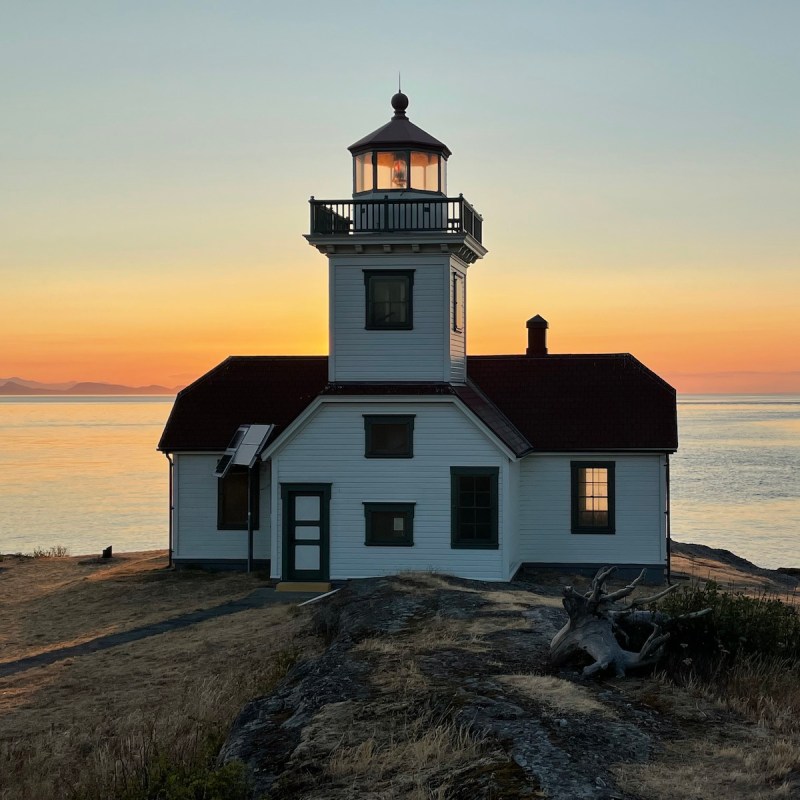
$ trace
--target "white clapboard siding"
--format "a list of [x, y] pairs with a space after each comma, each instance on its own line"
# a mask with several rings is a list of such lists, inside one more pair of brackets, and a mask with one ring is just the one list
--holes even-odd
[[[330, 256], [330, 348], [329, 377], [332, 382], [377, 381], [464, 381], [465, 369], [464, 334], [452, 332], [451, 268], [465, 271], [459, 259], [447, 255], [414, 255], [405, 257], [394, 255]], [[365, 330], [366, 301], [364, 270], [401, 269], [414, 271], [412, 311], [413, 329], [392, 331]]]
[[[499, 466], [500, 548], [504, 547], [503, 512], [507, 457], [451, 403], [324, 403], [307, 424], [272, 458], [274, 479], [280, 483], [332, 483], [330, 515], [330, 578], [337, 579], [391, 574], [407, 570], [430, 570], [472, 578], [494, 580], [505, 579], [502, 550], [479, 550], [451, 549], [451, 496], [450, 466]], [[365, 459], [364, 414], [415, 414], [413, 459]], [[363, 502], [415, 502], [413, 547], [366, 547]], [[273, 549], [273, 576], [280, 576], [280, 537], [276, 537]], [[281, 508], [272, 515], [276, 530], [281, 530]]]
[[[222, 453], [216, 454], [176, 454], [174, 458], [175, 465], [174, 482], [174, 557], [178, 559], [247, 559], [247, 530], [217, 530], [218, 479], [212, 474]], [[254, 559], [270, 559], [270, 464], [263, 463], [260, 472], [259, 515], [260, 527], [254, 531]]]
[[[519, 555], [522, 562], [593, 564], [659, 564], [665, 562], [665, 531], [664, 456], [649, 454], [636, 455], [620, 454], [569, 454], [565, 455], [536, 455], [525, 457], [520, 466], [520, 482]], [[615, 463], [615, 520], [616, 534], [571, 534], [571, 461], [593, 461], [611, 461]]]

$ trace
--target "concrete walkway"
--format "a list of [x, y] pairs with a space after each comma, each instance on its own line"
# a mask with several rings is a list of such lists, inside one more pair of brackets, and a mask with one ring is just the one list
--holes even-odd
[[49, 651], [13, 661], [0, 664], [0, 677], [6, 677], [36, 667], [45, 666], [67, 658], [89, 654], [153, 636], [187, 627], [203, 621], [279, 603], [299, 603], [317, 596], [316, 593], [277, 592], [270, 588], [264, 587], [255, 590], [243, 598], [205, 609], [198, 610], [122, 632], [102, 636], [80, 644]]

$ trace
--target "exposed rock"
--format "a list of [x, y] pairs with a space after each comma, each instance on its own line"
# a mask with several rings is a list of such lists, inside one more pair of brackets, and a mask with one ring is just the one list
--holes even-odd
[[[653, 748], [652, 731], [664, 726], [655, 713], [634, 708], [606, 688], [602, 714], [583, 710], [523, 689], [528, 676], [534, 685], [546, 667], [549, 641], [566, 616], [557, 605], [556, 588], [546, 596], [514, 584], [489, 584], [426, 575], [355, 581], [330, 598], [311, 607], [315, 626], [329, 637], [330, 646], [318, 659], [296, 666], [271, 696], [252, 701], [240, 714], [221, 753], [220, 760], [242, 759], [254, 777], [254, 797], [342, 800], [353, 798], [399, 798], [445, 791], [448, 798], [506, 798], [547, 797], [556, 800], [604, 800], [625, 797], [617, 788], [611, 769], [620, 760], [643, 762]], [[565, 694], [583, 691], [596, 698], [600, 689], [587, 682], [577, 686], [566, 677], [544, 678]], [[520, 689], [507, 681], [511, 675], [520, 676]]]

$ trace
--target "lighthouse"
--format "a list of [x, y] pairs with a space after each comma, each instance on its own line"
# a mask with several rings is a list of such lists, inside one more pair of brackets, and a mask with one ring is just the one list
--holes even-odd
[[329, 259], [329, 344], [328, 379], [333, 384], [370, 383], [439, 383], [462, 384], [466, 381], [467, 280], [469, 267], [488, 252], [482, 242], [482, 218], [462, 195], [447, 196], [447, 165], [451, 152], [446, 145], [410, 121], [407, 114], [409, 98], [400, 91], [391, 98], [393, 114], [389, 122], [349, 146], [353, 161], [351, 200], [310, 200], [310, 230], [305, 239]]

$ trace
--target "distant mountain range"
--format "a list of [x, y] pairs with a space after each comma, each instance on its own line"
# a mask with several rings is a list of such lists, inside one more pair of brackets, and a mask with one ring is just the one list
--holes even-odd
[[158, 385], [141, 386], [136, 387], [98, 382], [80, 382], [46, 383], [23, 379], [18, 377], [0, 378], [0, 396], [63, 395], [173, 395], [177, 393], [181, 387], [170, 388]]

